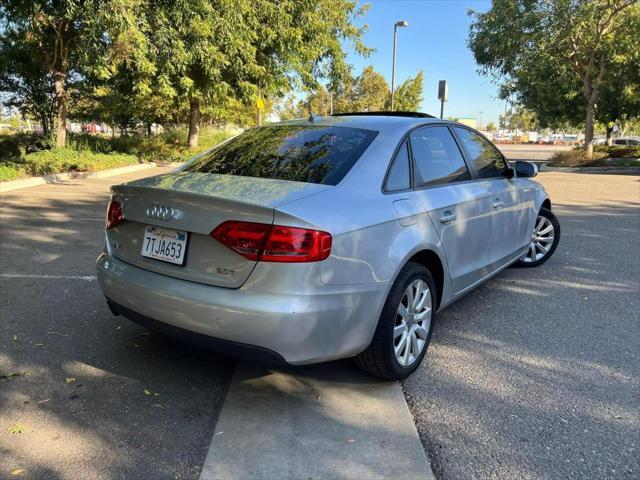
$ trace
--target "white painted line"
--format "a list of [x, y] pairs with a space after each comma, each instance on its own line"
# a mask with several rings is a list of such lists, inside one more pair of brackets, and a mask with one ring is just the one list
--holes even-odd
[[71, 216], [67, 215], [56, 215], [52, 214], [38, 215], [33, 215], [29, 214], [28, 216], [15, 214], [6, 214], [0, 213], [0, 218], [17, 218], [25, 220], [32, 220], [36, 219], [41, 220], [71, 221], [86, 221], [105, 222], [105, 218], [76, 217]]
[[30, 279], [46, 279], [69, 280], [77, 280], [92, 281], [96, 280], [97, 276], [63, 275], [47, 275], [27, 274], [23, 274], [1, 273], [0, 278], [21, 279], [21, 278]]
[[240, 362], [237, 366], [222, 409], [199, 480], [318, 479], [430, 479], [434, 479], [399, 383], [378, 381], [360, 372], [349, 362], [340, 362], [301, 369], [297, 372], [271, 369], [257, 365]]

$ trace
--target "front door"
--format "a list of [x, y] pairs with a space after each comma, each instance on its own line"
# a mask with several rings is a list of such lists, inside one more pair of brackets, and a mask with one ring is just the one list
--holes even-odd
[[449, 129], [445, 126], [425, 126], [413, 131], [409, 136], [414, 162], [414, 186], [416, 194], [426, 212], [423, 221], [432, 223], [439, 234], [445, 253], [451, 280], [453, 293], [457, 293], [479, 281], [489, 272], [488, 268], [490, 263], [491, 215], [486, 188], [481, 183], [473, 181], [462, 154]]
[[501, 153], [487, 140], [476, 132], [464, 127], [455, 127], [454, 130], [466, 151], [469, 160], [487, 194], [486, 201], [489, 205], [492, 217], [491, 240], [491, 270], [495, 270], [514, 258], [529, 242], [530, 230], [530, 214], [531, 205], [527, 193], [516, 178], [507, 178], [507, 164]]

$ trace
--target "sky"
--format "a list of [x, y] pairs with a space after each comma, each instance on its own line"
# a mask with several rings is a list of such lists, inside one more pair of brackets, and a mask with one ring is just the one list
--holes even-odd
[[393, 26], [396, 21], [405, 20], [409, 23], [408, 27], [398, 29], [398, 37], [396, 63], [396, 86], [406, 79], [413, 76], [421, 69], [424, 73], [424, 99], [421, 110], [439, 117], [440, 103], [437, 98], [438, 80], [448, 80], [449, 98], [444, 110], [445, 117], [474, 118], [485, 125], [490, 121], [497, 123], [498, 115], [504, 112], [504, 102], [497, 99], [497, 87], [490, 79], [477, 73], [477, 66], [472, 54], [466, 44], [471, 18], [466, 14], [469, 8], [480, 11], [486, 11], [491, 5], [490, 0], [368, 0], [370, 7], [366, 15], [355, 22], [359, 25], [368, 24], [368, 30], [363, 36], [364, 44], [377, 50], [368, 57], [358, 56], [347, 44], [348, 62], [356, 67], [354, 73], [359, 74], [366, 65], [372, 65], [391, 83], [393, 40]]

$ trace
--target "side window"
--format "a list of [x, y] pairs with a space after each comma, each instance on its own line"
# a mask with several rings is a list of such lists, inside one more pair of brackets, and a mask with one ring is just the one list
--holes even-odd
[[471, 160], [475, 165], [480, 178], [490, 178], [499, 177], [503, 175], [506, 169], [506, 164], [497, 149], [481, 136], [468, 129], [459, 127], [454, 127], [461, 140], [469, 153]]
[[396, 191], [410, 188], [410, 173], [408, 147], [405, 140], [393, 159], [391, 167], [389, 171], [385, 185], [385, 191]]
[[626, 141], [624, 140], [617, 139], [613, 141], [614, 145], [626, 145]]
[[470, 175], [462, 155], [453, 137], [447, 127], [441, 126], [419, 128], [409, 135], [414, 159], [416, 175], [415, 183], [416, 187], [440, 185], [459, 181], [470, 180]]

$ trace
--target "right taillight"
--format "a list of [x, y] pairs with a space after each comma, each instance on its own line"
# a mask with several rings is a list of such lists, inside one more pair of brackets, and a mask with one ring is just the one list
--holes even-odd
[[111, 200], [108, 206], [106, 220], [106, 230], [124, 221], [124, 217], [121, 205], [118, 201]]
[[233, 221], [226, 221], [214, 229], [210, 235], [223, 244], [250, 260], [293, 263], [322, 261], [330, 255], [332, 243], [331, 234], [317, 230], [251, 222]]

